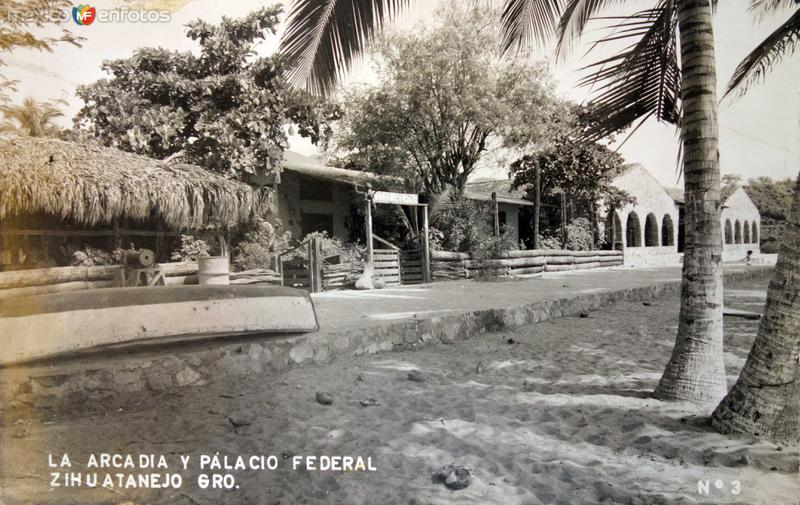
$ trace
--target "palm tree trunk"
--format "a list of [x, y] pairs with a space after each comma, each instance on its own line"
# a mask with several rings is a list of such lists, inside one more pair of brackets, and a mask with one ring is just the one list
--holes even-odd
[[682, 100], [683, 116], [681, 124], [686, 207], [686, 247], [684, 255], [679, 328], [672, 356], [654, 393], [656, 398], [673, 401], [688, 400], [712, 410], [726, 393], [726, 378], [723, 359], [722, 310], [723, 306], [722, 241], [720, 218], [720, 192], [715, 55], [710, 2], [706, 0], [677, 0], [682, 72]]
[[781, 238], [781, 247], [774, 277], [770, 284], [766, 306], [756, 339], [738, 380], [732, 389], [713, 413], [712, 424], [723, 433], [742, 432], [767, 436], [778, 439], [800, 440], [800, 177], [798, 177], [793, 205]]

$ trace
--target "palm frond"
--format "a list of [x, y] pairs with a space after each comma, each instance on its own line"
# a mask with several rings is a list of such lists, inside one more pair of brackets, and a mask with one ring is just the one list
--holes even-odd
[[556, 31], [557, 39], [557, 44], [556, 53], [561, 54], [566, 50], [568, 51], [571, 47], [572, 42], [578, 39], [582, 34], [588, 22], [601, 10], [615, 4], [623, 3], [627, 0], [568, 0], [562, 11], [562, 15]]
[[583, 69], [592, 71], [578, 83], [583, 86], [597, 86], [594, 98], [588, 103], [593, 119], [592, 126], [586, 133], [588, 139], [595, 140], [625, 129], [638, 122], [655, 116], [658, 120], [676, 124], [680, 116], [679, 104], [681, 76], [677, 53], [677, 14], [670, 1], [660, 0], [655, 8], [642, 11], [624, 18], [611, 27], [611, 33], [596, 43], [600, 44], [615, 41], [632, 39], [637, 40], [616, 55], [591, 64]]
[[429, 214], [431, 217], [436, 216], [444, 209], [448, 207], [450, 202], [451, 202], [454, 189], [452, 185], [446, 185], [443, 191], [437, 194], [430, 196], [429, 205]]
[[560, 17], [564, 7], [564, 0], [506, 0], [501, 17], [503, 38], [502, 47], [504, 53], [516, 48], [527, 46], [537, 45], [541, 48], [545, 46], [549, 38], [555, 33], [557, 21]]
[[286, 60], [289, 70], [286, 78], [295, 86], [305, 86], [309, 91], [319, 94], [329, 94], [350, 67], [352, 60], [364, 51], [368, 43], [372, 41], [385, 22], [409, 4], [411, 0], [295, 0], [281, 44], [280, 51]]
[[749, 6], [749, 10], [757, 12], [761, 15], [770, 14], [782, 9], [789, 8], [797, 5], [796, 0], [751, 0], [751, 5]]
[[737, 67], [728, 85], [725, 98], [737, 89], [740, 96], [744, 94], [755, 83], [764, 79], [766, 75], [785, 55], [794, 53], [797, 49], [800, 42], [800, 7], [796, 12], [783, 24], [772, 33], [751, 52], [747, 55]]

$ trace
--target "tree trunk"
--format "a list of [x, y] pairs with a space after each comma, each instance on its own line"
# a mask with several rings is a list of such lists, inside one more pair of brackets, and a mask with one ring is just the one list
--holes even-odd
[[537, 161], [535, 169], [535, 182], [534, 205], [533, 232], [533, 249], [539, 249], [540, 247], [539, 239], [540, 231], [540, 219], [541, 197], [541, 186], [540, 167]]
[[722, 241], [720, 218], [720, 191], [715, 56], [710, 2], [706, 0], [677, 0], [682, 72], [682, 110], [681, 133], [683, 148], [683, 168], [685, 181], [686, 239], [682, 278], [680, 319], [676, 342], [671, 358], [654, 393], [657, 399], [675, 401], [691, 401], [711, 411], [716, 406], [727, 391], [723, 354], [722, 310], [723, 306]]
[[775, 274], [770, 284], [765, 311], [753, 346], [736, 384], [713, 413], [712, 424], [723, 433], [744, 432], [779, 439], [800, 440], [800, 177], [798, 177], [793, 205], [781, 238], [781, 245]]
[[567, 243], [568, 239], [566, 225], [567, 227], [566, 204], [566, 197], [564, 192], [562, 191], [560, 195], [561, 233], [562, 249], [567, 249]]

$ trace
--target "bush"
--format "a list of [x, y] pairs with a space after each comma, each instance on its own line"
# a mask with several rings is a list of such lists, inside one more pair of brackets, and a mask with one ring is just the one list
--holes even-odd
[[491, 204], [452, 196], [447, 203], [446, 207], [431, 214], [430, 240], [432, 249], [459, 252], [487, 252], [493, 250], [500, 250], [517, 249], [519, 245], [509, 238], [511, 227], [504, 228], [499, 239], [494, 239], [494, 234]]
[[474, 259], [488, 259], [498, 257], [501, 253], [509, 250], [518, 249], [518, 246], [511, 237], [510, 228], [504, 229], [499, 237], [495, 238], [493, 234], [485, 237], [473, 244], [469, 252]]
[[210, 246], [206, 241], [201, 239], [196, 239], [191, 235], [181, 235], [181, 247], [172, 253], [171, 258], [176, 261], [195, 261], [199, 257], [209, 256]]
[[560, 237], [555, 235], [548, 235], [550, 234], [544, 236], [540, 235], [538, 241], [540, 249], [555, 250], [562, 249], [562, 243]]
[[[320, 242], [320, 251], [323, 258], [329, 258], [337, 255], [342, 263], [358, 261], [362, 259], [365, 249], [360, 247], [356, 244], [344, 244], [339, 238], [329, 237], [327, 232], [313, 232], [302, 238], [301, 243], [314, 237], [318, 238]], [[307, 256], [305, 248], [298, 251], [298, 255]]]
[[593, 250], [595, 247], [594, 240], [594, 236], [591, 223], [588, 219], [580, 217], [573, 220], [567, 227], [567, 249], [576, 251]]
[[271, 269], [274, 265], [274, 258], [280, 253], [289, 249], [292, 238], [291, 231], [280, 232], [280, 224], [275, 224], [259, 219], [252, 224], [252, 229], [246, 234], [244, 239], [238, 244], [233, 261], [234, 268], [239, 271], [257, 269]]
[[[567, 249], [576, 251], [591, 250], [596, 249], [591, 222], [585, 218], [575, 218], [567, 227]], [[539, 236], [539, 247], [542, 249], [551, 249], [555, 250], [564, 248], [559, 231], [554, 233], [552, 232]]]
[[769, 239], [762, 242], [760, 249], [762, 254], [775, 254], [779, 252], [780, 244], [777, 240], [773, 239]]

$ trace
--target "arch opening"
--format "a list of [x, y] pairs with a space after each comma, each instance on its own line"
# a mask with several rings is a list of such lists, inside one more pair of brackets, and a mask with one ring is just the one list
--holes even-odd
[[641, 247], [641, 241], [642, 237], [641, 230], [641, 224], [637, 214], [633, 211], [628, 214], [626, 223], [625, 232], [626, 239], [625, 243], [626, 247]]
[[675, 245], [674, 238], [674, 227], [672, 219], [669, 214], [665, 214], [662, 219], [661, 236], [661, 246], [671, 246]]
[[622, 250], [624, 245], [623, 241], [624, 231], [618, 213], [612, 209], [609, 212], [606, 218], [605, 229], [606, 243], [604, 248], [611, 250]]
[[733, 242], [733, 231], [731, 222], [728, 218], [725, 223], [724, 234], [724, 243], [727, 244], [732, 244]]
[[645, 247], [654, 247], [659, 245], [659, 237], [657, 219], [653, 213], [649, 213], [646, 217], [645, 228]]

